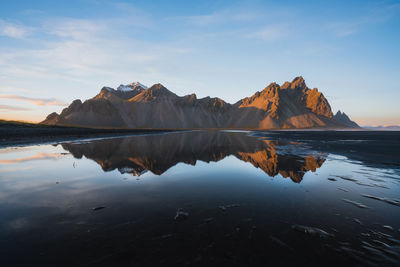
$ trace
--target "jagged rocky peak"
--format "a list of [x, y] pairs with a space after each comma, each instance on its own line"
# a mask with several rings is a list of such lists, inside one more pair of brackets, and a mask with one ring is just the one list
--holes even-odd
[[281, 89], [306, 89], [307, 87], [304, 78], [301, 76], [299, 76], [295, 78], [290, 82], [286, 81], [281, 87]]
[[103, 99], [107, 99], [116, 94], [117, 92], [116, 90], [110, 87], [103, 86], [105, 87], [102, 87], [99, 93], [94, 97], [92, 99], [96, 100]]
[[269, 98], [270, 97], [274, 97], [278, 94], [279, 94], [280, 89], [299, 89], [303, 90], [304, 89], [308, 89], [308, 88], [303, 77], [302, 76], [298, 76], [292, 80], [292, 82], [287, 81], [281, 86], [275, 82], [270, 83], [262, 92], [256, 92], [260, 95], [267, 94]]
[[82, 101], [79, 99], [74, 100], [71, 104], [70, 104], [68, 108], [71, 109], [73, 109], [80, 106], [81, 104], [82, 106]]
[[92, 99], [96, 100], [102, 100], [106, 99], [113, 102], [118, 101], [127, 100], [134, 97], [139, 94], [143, 92], [148, 87], [138, 82], [137, 82], [126, 85], [121, 84], [116, 90], [110, 87], [104, 87], [99, 91], [101, 92]]
[[323, 94], [323, 93], [319, 92], [317, 88], [315, 88], [312, 90], [307, 89], [306, 92], [306, 106], [315, 113], [329, 118], [333, 118], [333, 114], [330, 105], [328, 101]]
[[146, 101], [146, 102], [150, 101], [163, 100], [173, 98], [177, 98], [178, 96], [169, 90], [160, 83], [157, 83], [148, 88], [129, 101]]
[[350, 119], [347, 114], [338, 110], [336, 114], [333, 117], [334, 120], [346, 126], [356, 128], [360, 128], [359, 125]]
[[300, 77], [296, 77], [292, 82], [291, 85], [291, 89], [304, 89], [308, 87], [306, 86], [304, 78], [302, 76], [298, 76]]
[[103, 87], [102, 87], [101, 91], [107, 91], [111, 92], [116, 91], [114, 89], [110, 87], [105, 86]]
[[161, 84], [162, 83], [158, 83], [151, 86], [151, 87], [145, 90], [146, 92], [151, 93], [157, 95], [175, 95], [174, 93], [173, 93]]
[[275, 97], [279, 94], [280, 86], [280, 85], [274, 82], [270, 84], [259, 94], [262, 95], [262, 96], [270, 98]]
[[197, 98], [196, 94], [192, 93], [193, 94], [185, 95], [184, 98], [191, 102], [197, 100]]
[[148, 87], [144, 85], [139, 82], [133, 82], [135, 83], [131, 83], [127, 85], [124, 85], [122, 84], [116, 89], [123, 92], [125, 92], [133, 90], [137, 90], [142, 91], [148, 88]]
[[265, 87], [262, 91], [258, 91], [250, 97], [247, 97], [243, 99], [238, 101], [235, 105], [236, 105], [240, 107], [252, 106], [264, 109], [268, 106], [268, 102], [278, 98], [280, 88], [279, 84], [278, 84], [274, 82]]
[[53, 112], [47, 116], [46, 119], [47, 120], [56, 120], [59, 115], [55, 112]]
[[167, 88], [165, 87], [164, 87], [161, 83], [157, 83], [153, 85], [148, 89], [153, 90], [163, 90]]
[[207, 104], [206, 105], [210, 108], [219, 109], [223, 108], [227, 106], [227, 103], [223, 100], [217, 97], [211, 97], [207, 96], [207, 97], [201, 99], [202, 102]]

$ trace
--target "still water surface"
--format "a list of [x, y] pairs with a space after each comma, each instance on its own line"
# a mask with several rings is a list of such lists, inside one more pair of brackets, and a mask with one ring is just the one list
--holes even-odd
[[400, 263], [400, 151], [399, 133], [300, 132], [258, 132], [193, 131], [184, 132], [77, 141], [56, 144], [5, 148], [0, 150], [0, 265], [52, 266], [207, 265], [265, 266], [269, 264], [292, 265], [395, 265]]

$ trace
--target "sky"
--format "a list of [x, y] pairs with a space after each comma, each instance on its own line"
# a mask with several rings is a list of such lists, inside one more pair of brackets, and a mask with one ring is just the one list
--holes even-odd
[[327, 98], [334, 112], [341, 109], [360, 125], [400, 125], [400, 1], [218, 1], [124, 1], [96, 0], [44, 1], [2, 0], [0, 4], [0, 118], [38, 122], [54, 111], [59, 112], [75, 99], [85, 100], [95, 96], [103, 86], [115, 87], [137, 81], [149, 86], [159, 82], [180, 96], [195, 92], [198, 97], [219, 97], [232, 104], [259, 91], [272, 82], [282, 83], [302, 75], [310, 88], [318, 88]]

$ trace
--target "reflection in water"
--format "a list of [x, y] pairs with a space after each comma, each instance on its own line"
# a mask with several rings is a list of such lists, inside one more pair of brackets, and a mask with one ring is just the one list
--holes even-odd
[[124, 138], [96, 140], [89, 143], [68, 143], [62, 144], [63, 148], [71, 152], [75, 158], [82, 158], [82, 156], [92, 159], [100, 165], [105, 172], [117, 169], [122, 173], [129, 173], [138, 177], [147, 171], [160, 175], [179, 162], [195, 165], [198, 160], [206, 162], [219, 161], [231, 155], [243, 161], [251, 163], [254, 167], [262, 169], [265, 173], [272, 177], [279, 174], [285, 178], [290, 177], [293, 182], [299, 183], [307, 171], [314, 171], [324, 163], [326, 154], [312, 152], [301, 156], [302, 148], [298, 143], [296, 153], [285, 151], [283, 145], [297, 145], [292, 143], [264, 140], [251, 137], [244, 133], [224, 132], [217, 131], [213, 132], [202, 132], [186, 132], [182, 133]]
[[62, 156], [62, 154], [56, 153], [38, 153], [32, 156], [20, 158], [8, 159], [4, 160], [0, 160], [0, 164], [13, 164], [18, 163], [31, 161], [36, 160], [40, 160], [57, 159]]
[[[399, 133], [317, 132], [254, 132], [194, 131], [64, 143], [60, 145], [42, 145], [20, 148], [0, 149], [0, 266], [222, 266], [398, 266], [400, 258], [400, 172], [398, 167], [400, 142]], [[265, 179], [275, 175], [291, 179]], [[146, 179], [132, 178], [131, 175], [143, 175]]]

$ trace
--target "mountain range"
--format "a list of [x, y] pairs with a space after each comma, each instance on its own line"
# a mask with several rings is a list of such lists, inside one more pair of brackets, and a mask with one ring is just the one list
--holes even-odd
[[378, 126], [361, 126], [364, 128], [370, 130], [389, 131], [400, 131], [400, 125], [388, 125], [384, 126], [380, 125]]
[[138, 82], [126, 85], [121, 85], [116, 89], [105, 87], [94, 97], [85, 101], [75, 100], [59, 114], [52, 113], [41, 123], [49, 125], [78, 126], [89, 127], [116, 128], [148, 128], [171, 129], [206, 128], [247, 129], [281, 129], [304, 128], [358, 128], [357, 124], [349, 119], [347, 115], [339, 111], [335, 116], [332, 112], [331, 107], [322, 92], [319, 92], [317, 88], [312, 89], [308, 88], [302, 76], [294, 78], [292, 82], [286, 82], [282, 85], [275, 83], [270, 84], [262, 90], [233, 104], [228, 103], [217, 97], [212, 98], [208, 97], [198, 99], [195, 94], [179, 96], [167, 89], [161, 84], [155, 84], [148, 88]]

